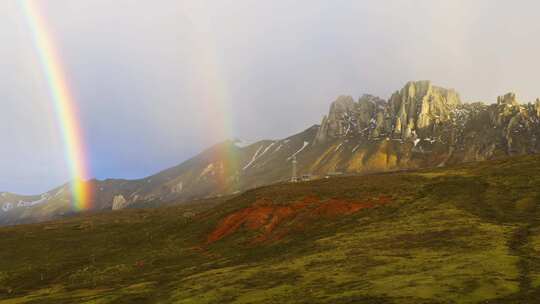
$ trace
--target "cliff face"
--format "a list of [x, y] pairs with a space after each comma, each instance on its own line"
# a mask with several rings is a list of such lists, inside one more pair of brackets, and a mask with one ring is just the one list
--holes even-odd
[[462, 104], [459, 95], [453, 90], [449, 90], [434, 86], [429, 81], [410, 82], [402, 89], [394, 93], [388, 102], [370, 95], [363, 95], [356, 104], [351, 97], [341, 97], [332, 103], [329, 115], [324, 118], [317, 136], [317, 142], [323, 142], [329, 139], [352, 135], [362, 135], [370, 139], [376, 139], [380, 137], [387, 137], [398, 138], [403, 140], [431, 134], [437, 126], [448, 122], [452, 119], [454, 111]]
[[[489, 159], [497, 156], [534, 153], [538, 152], [537, 138], [539, 131], [540, 99], [534, 103], [521, 105], [513, 92], [499, 97], [496, 104], [488, 105], [481, 103], [464, 104], [456, 91], [433, 86], [429, 81], [408, 82], [404, 88], [393, 94], [387, 102], [372, 96], [359, 98], [358, 102], [352, 102], [350, 97], [341, 97], [332, 104], [329, 115], [324, 119], [315, 141], [322, 145], [341, 140], [345, 144], [356, 142], [355, 154], [362, 153], [362, 161], [354, 160], [355, 156], [350, 156], [355, 166], [342, 166], [345, 171], [361, 171], [366, 169], [365, 163], [374, 158], [384, 158], [394, 160], [386, 165], [379, 166], [380, 169], [418, 167], [424, 166], [443, 165], [450, 161], [454, 162]], [[371, 153], [375, 146], [384, 146], [384, 152]]]
[[391, 132], [403, 139], [430, 134], [434, 129], [438, 125], [446, 123], [451, 120], [453, 111], [461, 104], [459, 96], [455, 91], [432, 86], [430, 82], [424, 81], [422, 82], [410, 82], [399, 92], [394, 93], [389, 101], [388, 108], [388, 116], [392, 123], [385, 126], [387, 132]]

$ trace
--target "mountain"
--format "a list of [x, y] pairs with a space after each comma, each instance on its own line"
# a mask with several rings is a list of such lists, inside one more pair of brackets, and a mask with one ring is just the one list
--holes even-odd
[[301, 183], [281, 183], [250, 190], [231, 198], [210, 199], [202, 202], [159, 208], [131, 209], [83, 215], [45, 223], [0, 228], [0, 248], [10, 248], [0, 251], [0, 303], [326, 303], [330, 304], [359, 303], [371, 304], [392, 303], [539, 303], [540, 286], [540, 154], [413, 171], [330, 178]]
[[[456, 91], [435, 86], [429, 81], [408, 82], [401, 90], [395, 92], [387, 101], [373, 95], [364, 95], [356, 101], [351, 96], [341, 96], [331, 104], [329, 113], [323, 119], [321, 125], [315, 125], [297, 134], [281, 140], [264, 140], [249, 144], [236, 140], [230, 140], [216, 145], [180, 165], [140, 180], [121, 180], [89, 181], [94, 191], [93, 211], [159, 206], [192, 201], [197, 199], [236, 194], [246, 190], [291, 179], [293, 160], [297, 161], [297, 173], [314, 179], [343, 174], [362, 174], [433, 167], [519, 155], [537, 153], [540, 148], [537, 138], [540, 134], [540, 100], [527, 104], [521, 104], [513, 93], [500, 96], [495, 104], [473, 103], [464, 103]], [[38, 197], [20, 197], [16, 196], [0, 197], [0, 224], [12, 224], [47, 220], [72, 215], [68, 184]], [[41, 203], [33, 205], [36, 200]]]

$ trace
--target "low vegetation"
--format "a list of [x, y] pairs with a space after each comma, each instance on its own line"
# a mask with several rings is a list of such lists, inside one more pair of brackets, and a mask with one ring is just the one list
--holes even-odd
[[62, 221], [0, 228], [0, 304], [19, 303], [416, 303], [534, 303], [540, 296], [540, 156], [527, 156], [437, 169], [328, 179], [296, 184], [280, 184], [252, 190], [228, 200], [153, 209], [138, 209], [99, 214], [88, 214]]

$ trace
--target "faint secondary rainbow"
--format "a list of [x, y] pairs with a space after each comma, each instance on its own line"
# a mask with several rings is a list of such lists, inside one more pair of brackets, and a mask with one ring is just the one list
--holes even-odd
[[[192, 58], [193, 68], [190, 72], [193, 76], [192, 87], [190, 88], [195, 94], [202, 104], [206, 105], [207, 109], [204, 113], [208, 123], [207, 125], [208, 135], [215, 141], [231, 140], [234, 133], [233, 114], [231, 107], [231, 97], [225, 61], [223, 54], [226, 50], [218, 44], [213, 27], [212, 8], [204, 1], [179, 1], [181, 5], [180, 13], [190, 27], [188, 32], [193, 33], [189, 41], [190, 48], [197, 49]], [[212, 164], [218, 172], [216, 180], [222, 191], [232, 190], [239, 180], [238, 175], [241, 169], [237, 153], [230, 141], [229, 144], [219, 145], [213, 149], [214, 159], [219, 161]]]
[[37, 50], [49, 87], [56, 114], [62, 134], [67, 162], [72, 180], [71, 185], [73, 200], [73, 207], [78, 211], [88, 210], [91, 206], [91, 189], [86, 181], [89, 177], [89, 172], [87, 164], [86, 150], [83, 139], [83, 133], [80, 126], [77, 105], [72, 96], [59, 55], [54, 45], [51, 33], [44, 18], [41, 14], [38, 5], [32, 0], [20, 0], [19, 2], [25, 15], [33, 36], [35, 46]]

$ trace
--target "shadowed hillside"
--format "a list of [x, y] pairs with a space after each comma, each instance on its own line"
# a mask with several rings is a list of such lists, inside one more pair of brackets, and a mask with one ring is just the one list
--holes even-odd
[[122, 210], [117, 212], [80, 216], [60, 221], [4, 228], [0, 229], [0, 247], [17, 249], [0, 251], [0, 303], [532, 303], [540, 297], [540, 209], [540, 156], [525, 156], [428, 170], [326, 179], [298, 184], [279, 184], [252, 190], [233, 198], [165, 208]]

